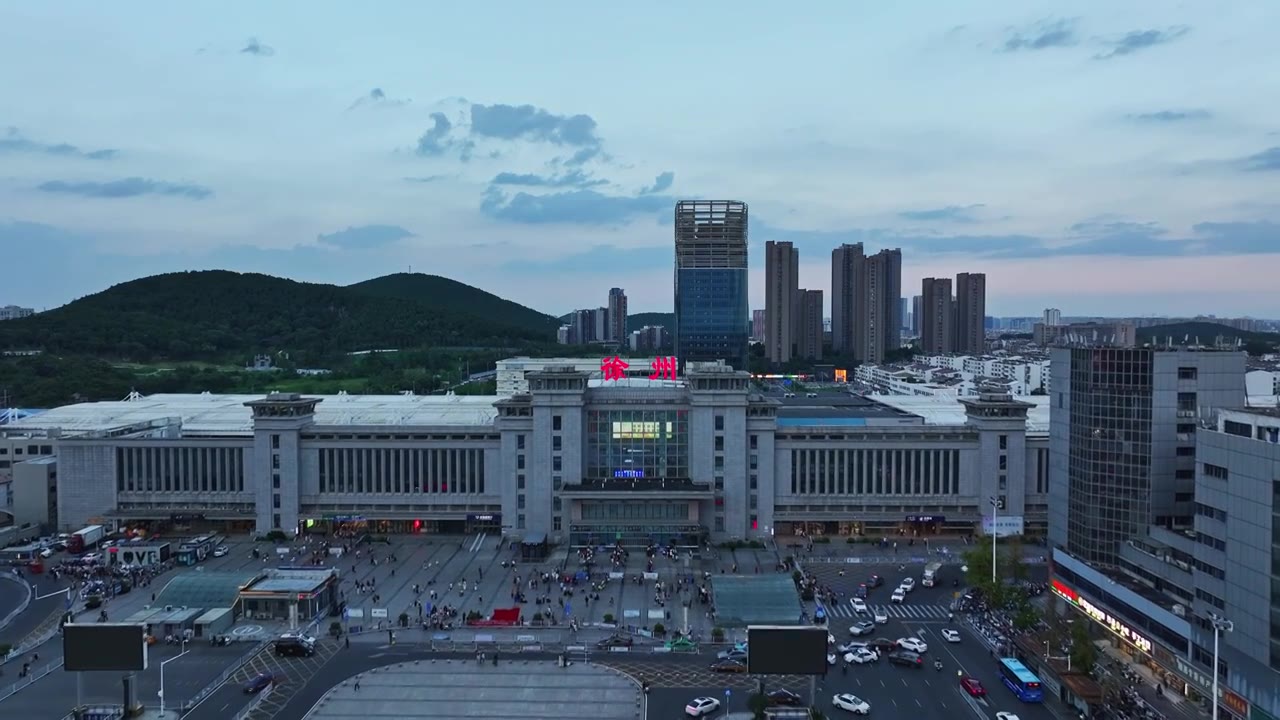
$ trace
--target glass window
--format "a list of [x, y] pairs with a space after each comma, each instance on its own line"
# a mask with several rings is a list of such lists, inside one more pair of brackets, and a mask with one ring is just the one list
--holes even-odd
[[562, 417], [559, 415], [553, 415], [552, 422], [552, 429], [557, 432], [562, 430]]
[[585, 476], [590, 479], [635, 478], [666, 478], [681, 479], [689, 477], [688, 414], [686, 410], [634, 410], [590, 411], [587, 418], [587, 445], [585, 455]]
[[1008, 435], [999, 435], [999, 450], [1008, 450]]
[[736, 369], [746, 370], [747, 366], [748, 338], [751, 317], [748, 307], [748, 271], [744, 268], [681, 268], [676, 270], [675, 303], [676, 324], [675, 333], [676, 354], [682, 362], [723, 360]]
[[718, 452], [723, 452], [725, 448], [724, 436], [716, 436], [714, 439], [714, 450]]
[[714, 422], [715, 426], [715, 430], [718, 432], [724, 431], [725, 425], [725, 419], [723, 415], [716, 415]]
[[517, 529], [525, 529], [526, 523], [525, 515], [520, 513], [517, 517]]
[[525, 469], [525, 456], [522, 454], [517, 454], [517, 469], [521, 469], [521, 470]]
[[749, 436], [749, 447], [752, 451], [758, 449], [758, 436], [753, 434]]
[[517, 490], [524, 490], [526, 481], [525, 475], [521, 474], [517, 476]]
[[517, 442], [517, 449], [524, 450], [526, 441], [524, 434], [518, 434], [516, 438]]
[[526, 496], [523, 494], [518, 494], [517, 499], [517, 509], [525, 510], [526, 502]]
[[552, 468], [553, 472], [562, 472], [562, 457], [557, 455], [553, 457], [553, 463]]
[[559, 435], [554, 435], [552, 439], [552, 451], [558, 451], [562, 450], [562, 437]]

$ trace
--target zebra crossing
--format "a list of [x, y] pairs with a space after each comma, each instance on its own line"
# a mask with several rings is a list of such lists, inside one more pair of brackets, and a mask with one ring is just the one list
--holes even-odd
[[877, 614], [884, 614], [891, 618], [923, 620], [936, 619], [946, 620], [951, 611], [948, 605], [936, 604], [922, 604], [914, 605], [909, 603], [881, 605], [868, 605], [868, 612], [864, 614], [854, 611], [851, 602], [847, 601], [827, 608], [828, 616], [838, 618], [861, 619], [871, 620]]

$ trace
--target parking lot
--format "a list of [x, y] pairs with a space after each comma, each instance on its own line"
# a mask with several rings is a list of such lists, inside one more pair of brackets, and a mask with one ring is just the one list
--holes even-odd
[[342, 647], [339, 642], [331, 639], [321, 639], [316, 644], [316, 653], [310, 657], [282, 657], [276, 654], [270, 644], [266, 646], [233, 674], [228, 681], [228, 685], [241, 686], [261, 674], [271, 675], [275, 680], [275, 686], [270, 695], [261, 702], [252, 714], [253, 718], [269, 718], [285, 706], [292, 697], [304, 687], [311, 677], [317, 673]]

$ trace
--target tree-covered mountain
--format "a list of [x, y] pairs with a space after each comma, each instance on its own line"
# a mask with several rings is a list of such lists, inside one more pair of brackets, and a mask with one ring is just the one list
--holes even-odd
[[448, 312], [464, 309], [470, 314], [506, 325], [522, 327], [553, 339], [560, 324], [558, 319], [479, 289], [444, 277], [417, 273], [397, 273], [346, 286], [351, 290], [378, 297], [413, 301]]
[[673, 313], [647, 312], [641, 313], [629, 314], [627, 320], [628, 332], [639, 330], [646, 326], [662, 326], [666, 328], [668, 332], [674, 332], [675, 328], [675, 317]]
[[166, 359], [210, 359], [283, 351], [303, 357], [319, 358], [357, 350], [451, 346], [513, 346], [554, 341], [554, 320], [480, 290], [439, 278], [405, 275], [379, 279], [351, 287], [305, 283], [264, 275], [217, 271], [161, 274], [124, 283], [35, 316], [0, 323], [0, 350], [33, 350], [135, 360]]

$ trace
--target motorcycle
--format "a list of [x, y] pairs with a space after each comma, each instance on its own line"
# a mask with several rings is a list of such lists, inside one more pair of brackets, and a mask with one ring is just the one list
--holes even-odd
[[937, 671], [941, 671], [943, 668], [943, 664], [940, 660], [936, 660], [934, 664], [935, 668]]

